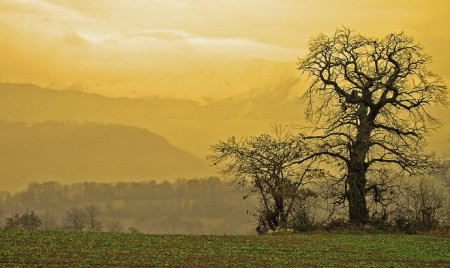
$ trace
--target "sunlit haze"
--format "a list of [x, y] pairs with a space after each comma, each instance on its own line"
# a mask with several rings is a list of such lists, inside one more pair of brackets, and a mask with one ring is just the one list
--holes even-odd
[[[62, 178], [69, 169], [80, 173], [66, 178], [66, 182], [103, 177], [105, 181], [120, 180], [109, 173], [102, 173], [95, 167], [107, 168], [110, 163], [118, 164], [110, 173], [132, 179], [147, 179], [144, 157], [160, 161], [166, 165], [170, 162], [151, 154], [153, 141], [168, 154], [163, 157], [174, 156], [180, 162], [192, 163], [186, 177], [213, 174], [205, 159], [210, 144], [233, 135], [254, 135], [270, 131], [272, 123], [297, 124], [304, 122], [303, 105], [298, 103], [298, 98], [306, 87], [305, 78], [297, 69], [298, 59], [306, 55], [310, 38], [320, 33], [332, 34], [337, 27], [346, 26], [366, 36], [383, 37], [389, 33], [402, 31], [416, 39], [433, 59], [430, 69], [450, 84], [450, 61], [449, 0], [391, 0], [362, 1], [352, 0], [149, 0], [114, 0], [0, 0], [0, 82], [3, 86], [0, 119], [4, 134], [1, 144], [21, 144], [25, 140], [30, 147], [49, 151], [42, 157], [34, 151], [13, 149], [3, 156], [0, 181], [3, 189], [18, 189], [30, 181]], [[443, 121], [444, 127], [430, 139], [431, 148], [448, 153], [450, 128], [445, 120], [450, 112], [443, 108], [432, 108]], [[78, 165], [61, 164], [57, 172], [44, 170], [45, 161], [54, 161], [48, 168], [59, 161], [70, 161]], [[171, 180], [184, 175], [182, 166], [171, 167]], [[78, 159], [89, 156], [105, 160], [96, 167], [87, 157], [84, 163]], [[191, 168], [199, 164], [204, 160], [205, 169], [197, 173]], [[124, 162], [113, 156], [124, 152], [129, 161]], [[169, 173], [159, 172], [149, 178], [163, 179]], [[88, 139], [89, 135], [99, 135], [98, 140]], [[117, 147], [107, 149], [109, 140]], [[40, 137], [34, 145], [33, 139], [23, 137]], [[102, 140], [101, 134], [112, 138]], [[134, 168], [140, 172], [126, 173]], [[131, 148], [128, 140], [136, 141]]]
[[66, 0], [3, 0], [0, 4], [0, 55], [2, 62], [1, 82], [26, 82], [59, 89], [71, 87], [114, 96], [173, 96], [185, 98], [223, 97], [235, 94], [237, 90], [220, 91], [199, 79], [196, 89], [189, 85], [185, 88], [176, 81], [165, 81], [164, 75], [182, 75], [200, 70], [220, 68], [224, 63], [254, 59], [294, 62], [305, 54], [309, 38], [321, 32], [329, 34], [338, 26], [345, 25], [363, 34], [381, 37], [388, 33], [403, 31], [417, 39], [434, 59], [433, 70], [448, 79], [450, 73], [448, 48], [450, 37], [447, 27], [448, 23], [449, 4], [446, 0], [428, 1], [385, 0], [375, 1], [306, 1], [278, 0], [266, 1], [248, 0], [242, 1], [172, 0], [108, 1], [104, 0], [88, 1]]

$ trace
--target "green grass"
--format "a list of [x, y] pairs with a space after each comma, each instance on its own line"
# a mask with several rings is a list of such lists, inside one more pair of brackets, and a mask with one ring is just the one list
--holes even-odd
[[281, 235], [251, 236], [199, 236], [177, 235], [157, 235], [106, 233], [42, 232], [0, 231], [0, 267], [450, 267], [450, 237], [387, 234], [383, 233], [328, 233], [324, 232]]

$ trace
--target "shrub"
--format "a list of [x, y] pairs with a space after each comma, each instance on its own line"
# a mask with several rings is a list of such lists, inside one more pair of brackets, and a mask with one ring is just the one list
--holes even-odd
[[6, 220], [6, 224], [5, 229], [8, 230], [35, 230], [39, 229], [42, 224], [42, 222], [39, 216], [33, 211], [28, 211], [25, 213], [20, 213], [16, 212], [12, 217], [8, 217]]

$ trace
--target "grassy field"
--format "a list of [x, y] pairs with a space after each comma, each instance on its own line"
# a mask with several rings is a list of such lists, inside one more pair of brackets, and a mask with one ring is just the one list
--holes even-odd
[[177, 235], [154, 235], [111, 233], [38, 232], [0, 231], [0, 267], [450, 267], [450, 237], [445, 237], [372, 233], [327, 233], [323, 232], [282, 235], [250, 236], [199, 236]]

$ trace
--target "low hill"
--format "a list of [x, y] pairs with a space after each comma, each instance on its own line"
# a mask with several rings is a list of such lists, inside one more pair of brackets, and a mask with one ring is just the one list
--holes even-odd
[[[63, 90], [27, 84], [0, 83], [0, 120], [31, 122], [54, 121], [93, 122], [104, 124], [119, 124], [133, 126], [147, 129], [166, 138], [170, 143], [199, 157], [203, 158], [211, 144], [230, 136], [248, 136], [270, 131], [272, 123], [299, 124], [304, 118], [302, 105], [298, 104], [298, 99], [304, 89], [304, 84], [295, 62], [274, 62], [257, 59], [226, 64], [214, 67], [196, 66], [181, 72], [164, 74], [149, 73], [149, 80], [144, 89], [136, 86], [132, 83], [119, 92], [114, 91], [114, 85], [108, 90], [99, 91], [75, 85]], [[96, 94], [92, 92], [111, 93], [107, 96]], [[135, 96], [133, 98], [116, 96]]]
[[207, 163], [200, 159], [171, 145], [162, 137], [143, 129], [120, 125], [108, 125], [93, 123], [72, 123], [46, 122], [30, 124], [26, 123], [18, 123], [0, 122], [0, 187], [7, 190], [16, 190], [24, 187], [32, 181], [41, 181], [52, 180], [62, 182], [72, 182], [86, 180], [105, 181], [163, 179], [171, 180], [182, 177], [204, 176], [211, 173]]
[[218, 139], [231, 136], [254, 135], [270, 131], [270, 123], [298, 123], [304, 118], [301, 107], [298, 103], [299, 89], [299, 78], [286, 77], [263, 88], [255, 88], [246, 93], [205, 104], [189, 100], [156, 98], [143, 99], [115, 98], [73, 90], [55, 90], [42, 88], [29, 84], [16, 84], [0, 83], [0, 120], [27, 122], [58, 121], [68, 121], [80, 123], [87, 122], [93, 122], [103, 124], [116, 124], [127, 125], [146, 129], [164, 137], [171, 143], [200, 157], [204, 157], [210, 144], [215, 143]]

